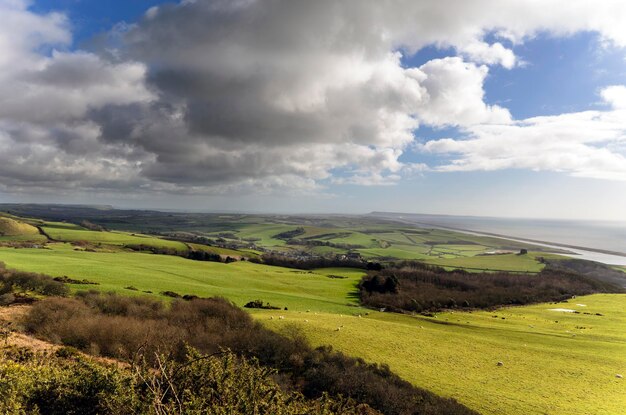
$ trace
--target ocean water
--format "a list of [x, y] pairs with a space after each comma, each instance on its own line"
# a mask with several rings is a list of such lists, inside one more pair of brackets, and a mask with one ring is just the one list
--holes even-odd
[[[590, 259], [602, 262], [622, 265], [626, 264], [626, 222], [604, 221], [587, 221], [497, 218], [485, 217], [434, 215], [394, 213], [375, 213], [376, 216], [406, 221], [422, 225], [496, 234], [513, 238], [531, 240], [542, 241], [550, 245], [571, 245], [582, 249], [570, 249]], [[596, 253], [586, 252], [583, 248], [608, 251], [624, 255], [616, 256]]]

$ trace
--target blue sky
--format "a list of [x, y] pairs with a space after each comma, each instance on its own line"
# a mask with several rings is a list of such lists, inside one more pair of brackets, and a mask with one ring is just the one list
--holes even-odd
[[[626, 12], [618, 2], [571, 12], [567, 22], [557, 18], [538, 21], [532, 5], [475, 0], [454, 11], [441, 5], [397, 1], [397, 7], [374, 24], [360, 25], [379, 4], [365, 1], [330, 12], [325, 2], [312, 4], [256, 1], [247, 6], [212, 7], [209, 0], [185, 4], [152, 0], [109, 2], [90, 0], [0, 0], [0, 8], [33, 22], [13, 35], [25, 39], [4, 54], [20, 62], [13, 78], [0, 79], [0, 93], [9, 94], [11, 85], [38, 76], [48, 82], [35, 102], [42, 107], [50, 99], [50, 109], [39, 109], [46, 117], [20, 113], [29, 103], [6, 102], [17, 109], [0, 113], [0, 133], [20, 156], [12, 160], [57, 160], [23, 176], [16, 161], [0, 173], [0, 200], [84, 203], [90, 200], [127, 207], [180, 208], [296, 212], [364, 212], [375, 210], [519, 217], [626, 219], [626, 120], [623, 111], [626, 94], [626, 37], [619, 28], [620, 14]], [[115, 29], [121, 22], [130, 26], [119, 50], [94, 49], [92, 38]], [[70, 68], [91, 84], [68, 85], [56, 68]], [[360, 36], [336, 34], [323, 29], [331, 20], [340, 21]], [[43, 40], [34, 50], [28, 42], [37, 31]], [[389, 28], [391, 41], [379, 36], [376, 26]], [[171, 4], [142, 20], [149, 7]], [[55, 52], [37, 55], [37, 51], [48, 44]], [[65, 24], [55, 19], [51, 11], [65, 15]], [[550, 0], [544, 7], [560, 7], [560, 0]], [[403, 59], [394, 62], [393, 52], [401, 50]], [[455, 13], [463, 17], [463, 28], [454, 19]], [[78, 74], [91, 67], [90, 78]], [[136, 110], [127, 120], [120, 117]]]
[[88, 40], [93, 36], [110, 30], [117, 24], [123, 22], [130, 23], [137, 22], [149, 8], [168, 2], [155, 0], [134, 0], [112, 1], [84, 0], [37, 0], [32, 3], [32, 10], [42, 13], [53, 12], [62, 12], [70, 18], [76, 46]]

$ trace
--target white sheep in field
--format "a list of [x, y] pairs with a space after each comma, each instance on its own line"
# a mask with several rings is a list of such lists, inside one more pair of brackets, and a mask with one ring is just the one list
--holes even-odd
[[284, 316], [279, 316], [279, 319], [282, 320], [284, 319]]
[[623, 378], [623, 375], [619, 374], [616, 374], [616, 378], [621, 379]]
[[502, 361], [498, 361], [500, 362], [497, 362], [497, 366], [504, 366], [504, 363]]

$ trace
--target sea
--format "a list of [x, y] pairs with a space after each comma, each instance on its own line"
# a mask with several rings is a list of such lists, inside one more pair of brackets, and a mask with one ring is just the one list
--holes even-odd
[[535, 219], [522, 219], [487, 217], [416, 214], [405, 213], [373, 212], [373, 216], [382, 217], [412, 223], [419, 226], [425, 226], [462, 231], [468, 231], [472, 233], [494, 235], [511, 239], [531, 242], [535, 244], [570, 251], [572, 257], [591, 260], [613, 265], [626, 265], [626, 221], [586, 221]]

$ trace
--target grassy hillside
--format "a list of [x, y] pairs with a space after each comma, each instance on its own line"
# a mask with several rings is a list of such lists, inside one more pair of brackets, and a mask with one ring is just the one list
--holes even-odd
[[[24, 221], [8, 216], [3, 228], [13, 232], [7, 239], [42, 238], [35, 226], [41, 226], [52, 239], [69, 242], [86, 241], [106, 247], [91, 253], [62, 242], [49, 243], [45, 249], [0, 248], [0, 258], [8, 267], [96, 282], [100, 285], [71, 285], [72, 290], [95, 289], [133, 295], [161, 296], [164, 291], [203, 296], [224, 296], [239, 305], [258, 299], [282, 308], [271, 311], [251, 310], [254, 316], [272, 329], [281, 330], [293, 322], [316, 344], [330, 344], [344, 352], [373, 362], [386, 363], [396, 372], [414, 384], [455, 399], [485, 414], [618, 414], [626, 404], [626, 383], [615, 374], [626, 375], [626, 295], [597, 295], [579, 298], [566, 304], [545, 304], [486, 312], [442, 313], [433, 318], [375, 312], [359, 306], [356, 285], [364, 272], [341, 268], [305, 271], [240, 262], [228, 264], [187, 260], [179, 257], [123, 251], [122, 245], [144, 245], [187, 250], [186, 244], [139, 233], [120, 231], [98, 232], [65, 222]], [[158, 217], [164, 221], [181, 221], [202, 235], [236, 241], [252, 241], [259, 246], [282, 250], [305, 250], [327, 254], [345, 252], [338, 244], [359, 245], [358, 251], [369, 259], [418, 259], [448, 268], [461, 267], [471, 270], [500, 270], [539, 272], [543, 266], [537, 257], [555, 257], [544, 252], [532, 251], [525, 255], [506, 254], [484, 255], [492, 251], [518, 249], [522, 246], [497, 239], [460, 234], [445, 230], [407, 228], [396, 224], [364, 222], [354, 218], [307, 219], [232, 215], [211, 217], [209, 222], [202, 216], [177, 216], [168, 214]], [[305, 229], [297, 238], [328, 243], [324, 245], [293, 245], [275, 236], [297, 228]], [[197, 249], [233, 256], [242, 251], [197, 245]], [[131, 219], [116, 217], [120, 228], [130, 229]], [[557, 312], [551, 308], [569, 308], [580, 313]], [[157, 222], [154, 230], [163, 230]]]
[[47, 239], [42, 235], [40, 235], [39, 230], [34, 226], [11, 217], [0, 216], [0, 241], [31, 241], [35, 242], [40, 241], [44, 241]]
[[104, 232], [87, 230], [76, 225], [62, 223], [58, 224], [52, 223], [46, 223], [42, 228], [53, 240], [69, 242], [84, 241], [103, 244], [114, 245], [140, 245], [140, 244], [157, 247], [173, 248], [182, 251], [188, 250], [186, 246], [183, 242], [172, 241], [145, 235], [113, 231], [114, 232]]
[[[545, 254], [546, 248], [524, 243], [451, 231], [446, 229], [423, 228], [369, 216], [304, 216], [184, 213], [175, 213], [148, 211], [130, 211], [73, 206], [19, 205], [2, 205], [0, 208], [22, 216], [43, 218], [48, 221], [81, 223], [86, 221], [124, 233], [159, 233], [165, 235], [185, 235], [189, 237], [208, 238], [228, 247], [268, 249], [281, 252], [304, 252], [327, 255], [344, 254], [349, 250], [358, 252], [366, 258], [374, 260], [399, 259], [415, 259], [445, 266], [451, 259], [450, 266], [468, 268], [537, 271], [543, 267], [537, 263], [515, 262], [513, 258], [489, 258], [481, 256], [494, 251], [510, 251], [515, 253], [522, 249]], [[53, 231], [62, 240], [90, 239], [106, 239], [101, 243], [141, 243], [142, 241], [129, 241], [119, 235], [75, 234], [68, 235]], [[301, 228], [302, 233], [284, 239], [278, 236]]]
[[[561, 414], [566, 415], [607, 414], [621, 414], [626, 406], [626, 381], [615, 376], [626, 372], [626, 295], [594, 295], [575, 299], [566, 304], [546, 304], [505, 309], [492, 312], [442, 313], [435, 318], [419, 317], [373, 312], [360, 318], [327, 313], [315, 315], [286, 312], [283, 320], [270, 320], [267, 312], [254, 312], [256, 317], [277, 331], [291, 323], [299, 325], [315, 344], [331, 344], [341, 351], [372, 361], [388, 363], [391, 369], [413, 383], [445, 396], [452, 396], [473, 409], [485, 414]], [[550, 311], [554, 308], [569, 308], [578, 310], [581, 314]]]
[[[545, 304], [487, 312], [443, 313], [434, 318], [379, 313], [359, 307], [354, 288], [362, 273], [358, 270], [327, 269], [311, 272], [239, 262], [228, 264], [192, 261], [176, 257], [126, 252], [93, 252], [75, 251], [69, 244], [50, 244], [50, 249], [0, 249], [0, 257], [9, 267], [99, 282], [97, 286], [71, 286], [75, 289], [111, 290], [132, 295], [143, 293], [125, 289], [128, 285], [157, 294], [166, 290], [203, 296], [222, 295], [242, 305], [251, 300], [259, 299], [290, 310], [252, 311], [255, 316], [270, 327], [280, 331], [288, 323], [298, 324], [315, 344], [331, 344], [340, 350], [373, 362], [388, 363], [392, 369], [411, 382], [440, 394], [457, 398], [463, 403], [486, 414], [617, 414], [626, 404], [626, 383], [614, 375], [626, 373], [626, 295], [595, 295], [556, 305]], [[551, 311], [551, 307], [576, 309], [580, 314]], [[348, 278], [328, 278], [329, 274]]]
[[[49, 244], [50, 249], [16, 249], [0, 248], [0, 260], [6, 263], [9, 268], [45, 273], [52, 276], [68, 276], [75, 279], [87, 279], [101, 284], [97, 286], [75, 286], [76, 289], [97, 289], [138, 295], [143, 291], [151, 291], [155, 294], [166, 291], [203, 296], [224, 296], [234, 301], [240, 306], [252, 300], [260, 299], [273, 305], [301, 311], [307, 310], [346, 313], [356, 312], [357, 298], [355, 286], [362, 275], [362, 271], [349, 269], [328, 269], [312, 272], [240, 262], [228, 264], [187, 260], [179, 257], [127, 252], [94, 252], [76, 251], [69, 244]], [[326, 275], [341, 275], [347, 278], [330, 278]], [[127, 286], [133, 286], [140, 291], [128, 291]]]

